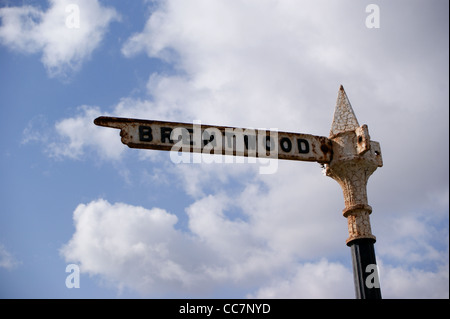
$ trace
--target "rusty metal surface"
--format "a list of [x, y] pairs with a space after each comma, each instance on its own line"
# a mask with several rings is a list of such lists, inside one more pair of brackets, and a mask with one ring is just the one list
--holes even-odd
[[348, 246], [354, 241], [358, 239], [367, 238], [374, 240], [376, 239], [371, 230], [370, 220], [369, 216], [372, 212], [372, 208], [368, 205], [367, 194], [367, 184], [369, 178], [377, 168], [383, 166], [380, 144], [375, 141], [371, 141], [367, 125], [359, 126], [357, 119], [346, 94], [343, 87], [341, 86], [339, 92], [329, 137], [333, 145], [333, 160], [325, 165], [325, 171], [326, 175], [336, 180], [340, 185], [343, 191], [345, 207], [342, 214], [348, 219], [348, 225], [349, 237], [347, 241]]
[[254, 157], [264, 157], [288, 160], [309, 161], [318, 162], [323, 164], [331, 162], [333, 151], [332, 141], [326, 137], [307, 134], [274, 131], [209, 125], [148, 120], [101, 116], [93, 121], [96, 125], [120, 129], [121, 142], [132, 148], [138, 148], [158, 150], [205, 153]]

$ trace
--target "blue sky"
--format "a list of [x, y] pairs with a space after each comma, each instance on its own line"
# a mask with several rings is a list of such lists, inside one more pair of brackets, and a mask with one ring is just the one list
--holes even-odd
[[[166, 298], [183, 297], [240, 298], [354, 298], [350, 250], [345, 244], [347, 224], [341, 213], [344, 206], [340, 185], [323, 175], [318, 163], [278, 161], [275, 174], [259, 174], [260, 163], [173, 164], [168, 152], [130, 149], [121, 143], [118, 131], [93, 125], [95, 117], [102, 115], [212, 124], [240, 127], [275, 128], [279, 130], [328, 136], [339, 86], [343, 83], [360, 124], [368, 124], [372, 140], [380, 141], [384, 163], [369, 180], [368, 195], [373, 211], [371, 218], [383, 298], [449, 298], [448, 247], [449, 183], [448, 120], [448, 1], [288, 1], [225, 1], [177, 0], [155, 1], [84, 0], [22, 1], [0, 0], [0, 131], [1, 135], [0, 298]], [[66, 265], [77, 264], [81, 272], [79, 288], [66, 288]], [[366, 6], [375, 2], [380, 10], [380, 28], [368, 28]]]

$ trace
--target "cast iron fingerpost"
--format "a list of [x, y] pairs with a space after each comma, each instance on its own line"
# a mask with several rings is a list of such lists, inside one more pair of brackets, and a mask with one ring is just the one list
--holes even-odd
[[353, 110], [342, 85], [339, 92], [329, 137], [332, 141], [333, 147], [333, 156], [331, 162], [325, 165], [325, 174], [338, 182], [343, 191], [345, 205], [343, 216], [347, 218], [348, 224], [349, 237], [346, 242], [351, 249], [356, 296], [359, 299], [381, 299], [381, 294], [374, 248], [376, 237], [371, 233], [370, 216], [372, 209], [368, 204], [367, 195], [367, 182], [372, 173], [379, 167], [383, 165], [379, 143], [370, 140], [367, 125], [359, 125]]

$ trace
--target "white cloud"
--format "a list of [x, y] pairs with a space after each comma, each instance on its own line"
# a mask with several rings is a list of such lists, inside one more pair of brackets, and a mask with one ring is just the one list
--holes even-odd
[[[0, 8], [0, 16], [2, 23], [0, 27], [0, 43], [16, 51], [26, 53], [42, 53], [41, 61], [45, 66], [50, 76], [67, 76], [72, 72], [78, 70], [84, 61], [89, 58], [93, 51], [100, 45], [109, 24], [120, 17], [114, 9], [101, 6], [97, 0], [50, 0], [49, 8], [45, 12], [34, 6], [10, 7]], [[79, 24], [74, 27], [73, 15], [79, 13]]]
[[[104, 200], [98, 200], [85, 205], [79, 205], [74, 212], [75, 233], [67, 245], [63, 247], [61, 251], [67, 261], [80, 263], [81, 271], [92, 274], [100, 274], [109, 280], [122, 286], [129, 286], [141, 292], [163, 292], [172, 287], [180, 288], [191, 285], [191, 281], [195, 279], [195, 273], [186, 269], [189, 263], [189, 251], [189, 237], [179, 233], [173, 228], [177, 221], [177, 217], [161, 209], [154, 208], [150, 210], [139, 207], [118, 203], [113, 205]], [[180, 260], [185, 262], [188, 264], [180, 264]]]
[[[226, 286], [245, 291], [259, 290], [255, 297], [274, 297], [269, 294], [287, 298], [328, 297], [339, 298], [348, 295], [352, 288], [350, 271], [341, 265], [327, 262], [325, 259], [318, 263], [295, 263], [293, 256], [273, 249], [267, 243], [272, 240], [270, 233], [262, 235], [255, 232], [253, 222], [238, 218], [230, 219], [229, 213], [224, 210], [234, 202], [225, 195], [210, 195], [196, 202], [187, 209], [189, 221], [189, 233], [176, 229], [178, 217], [158, 208], [147, 209], [121, 203], [111, 204], [103, 199], [79, 205], [74, 212], [75, 232], [72, 239], [60, 250], [67, 262], [79, 263], [83, 273], [97, 275], [121, 288], [129, 288], [140, 292], [144, 295], [208, 296]], [[294, 277], [294, 283], [302, 283], [296, 291], [287, 288], [286, 273]], [[279, 283], [275, 284], [274, 278], [279, 278]], [[218, 296], [224, 296], [219, 291]]]
[[[212, 296], [213, 292], [228, 287], [249, 292], [247, 297], [254, 298], [354, 298], [352, 273], [350, 269], [338, 262], [332, 262], [322, 257], [316, 262], [299, 262], [302, 254], [276, 250], [271, 247], [270, 242], [276, 239], [277, 227], [273, 227], [273, 232], [257, 233], [254, 221], [232, 217], [227, 209], [233, 205], [233, 200], [225, 195], [209, 195], [196, 202], [187, 209], [190, 233], [177, 229], [178, 217], [164, 210], [156, 208], [149, 209], [120, 203], [112, 204], [102, 199], [78, 206], [74, 212], [75, 232], [72, 239], [60, 250], [67, 262], [79, 263], [83, 273], [99, 276], [121, 289], [128, 288], [139, 292], [146, 296]], [[381, 285], [384, 298], [448, 298], [448, 262], [434, 271], [387, 264], [379, 260]]]
[[[168, 293], [178, 295], [207, 293], [212, 289], [228, 284], [248, 286], [256, 279], [280, 267], [280, 261], [276, 259], [274, 254], [257, 248], [251, 234], [247, 234], [248, 225], [243, 222], [230, 222], [220, 217], [222, 202], [216, 198], [207, 198], [194, 205], [199, 206], [205, 203], [209, 205], [208, 211], [194, 207], [190, 211], [190, 227], [192, 234], [177, 230], [175, 226], [178, 220], [176, 216], [158, 208], [147, 209], [121, 203], [111, 204], [104, 200], [99, 200], [79, 205], [74, 212], [75, 232], [72, 238], [60, 251], [67, 261], [79, 263], [82, 272], [100, 276], [120, 287], [126, 287], [139, 291], [145, 295], [159, 295]], [[216, 236], [209, 236], [213, 230]]]
[[[305, 36], [305, 28], [300, 26], [301, 20], [286, 13], [281, 5], [276, 5], [271, 1], [260, 1], [257, 6], [241, 2], [230, 4], [221, 0], [210, 3], [194, 1], [187, 4], [182, 1], [168, 1], [150, 17], [144, 30], [130, 38], [123, 48], [123, 53], [128, 56], [144, 51], [150, 56], [162, 58], [173, 62], [186, 76], [166, 77], [155, 83], [151, 80], [148, 87], [160, 97], [162, 83], [164, 84], [167, 108], [173, 107], [174, 102], [182, 104], [188, 118], [199, 118], [205, 121], [239, 125], [243, 124], [261, 127], [282, 127], [281, 122], [290, 129], [302, 125], [301, 108], [294, 107], [300, 100], [299, 93], [306, 84], [299, 81], [298, 76], [301, 67], [306, 67], [301, 73], [313, 74], [312, 67], [305, 65], [301, 58], [303, 51], [293, 54], [310, 38]], [[172, 54], [176, 54], [176, 60], [171, 59]], [[303, 6], [301, 12], [308, 8]], [[295, 124], [291, 120], [296, 119]]]
[[58, 138], [55, 139], [46, 146], [46, 150], [51, 157], [62, 158], [66, 157], [74, 159], [81, 159], [85, 153], [87, 148], [99, 157], [104, 159], [117, 160], [121, 158], [121, 155], [125, 149], [121, 143], [118, 130], [108, 129], [104, 129], [93, 124], [93, 120], [101, 115], [99, 108], [84, 106], [79, 108], [80, 114], [75, 117], [61, 120], [55, 124], [55, 128]]
[[[353, 277], [351, 270], [338, 263], [333, 263], [324, 259], [315, 263], [307, 263], [298, 265], [297, 271], [293, 274], [282, 279], [278, 278], [268, 285], [262, 287], [254, 294], [249, 295], [250, 298], [297, 298], [301, 299], [318, 298], [354, 298], [355, 293], [351, 284]], [[415, 268], [410, 269], [406, 267], [386, 265], [379, 261], [379, 267], [380, 285], [383, 299], [447, 299], [449, 295], [449, 274], [448, 263], [440, 267], [435, 272], [427, 271]]]
[[16, 259], [4, 246], [3, 244], [0, 244], [0, 268], [4, 268], [8, 270], [11, 270], [15, 268], [22, 263]]
[[381, 223], [380, 234], [383, 239], [378, 245], [378, 253], [384, 258], [389, 258], [394, 261], [400, 261], [404, 264], [434, 263], [443, 264], [448, 258], [448, 252], [444, 251], [448, 248], [448, 230], [439, 225], [440, 218], [435, 218], [429, 219], [427, 215], [413, 213], [408, 216], [398, 216], [389, 218]]
[[384, 298], [407, 299], [449, 299], [449, 271], [448, 258], [447, 263], [440, 266], [435, 271], [431, 271], [417, 268], [411, 268], [400, 266], [385, 265], [380, 262], [380, 282], [382, 293]]
[[250, 298], [256, 298], [271, 299], [275, 298], [286, 299], [327, 299], [331, 298], [338, 299], [354, 298], [354, 290], [351, 284], [353, 277], [351, 270], [338, 263], [333, 263], [323, 259], [315, 263], [307, 263], [298, 265], [297, 271], [291, 276], [281, 279], [277, 278], [271, 285], [260, 288], [255, 295], [249, 295]]

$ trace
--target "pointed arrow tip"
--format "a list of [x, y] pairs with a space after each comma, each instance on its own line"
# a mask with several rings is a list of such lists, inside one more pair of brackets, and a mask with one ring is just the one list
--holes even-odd
[[112, 117], [104, 116], [100, 116], [95, 119], [94, 120], [94, 124], [98, 126], [108, 127], [117, 128], [121, 128], [121, 122], [125, 121], [123, 120], [125, 119]]
[[99, 118], [98, 116], [95, 120], [94, 118], [94, 124], [100, 126], [105, 126], [106, 118], [107, 117], [101, 116]]

